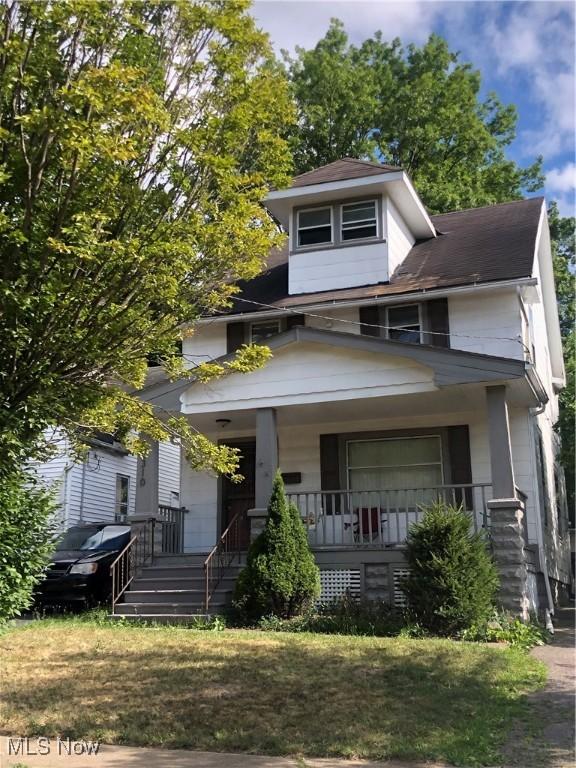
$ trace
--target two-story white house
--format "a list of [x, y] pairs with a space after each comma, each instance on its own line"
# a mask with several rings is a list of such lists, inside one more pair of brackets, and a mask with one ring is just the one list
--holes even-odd
[[[265, 206], [288, 234], [285, 249], [272, 253], [264, 273], [243, 285], [229, 312], [203, 319], [183, 345], [188, 360], [227, 359], [243, 344], [266, 342], [274, 355], [265, 367], [250, 374], [233, 374], [207, 385], [192, 381], [154, 383], [141, 394], [149, 402], [184, 415], [209, 438], [240, 448], [243, 483], [235, 485], [224, 478], [195, 471], [184, 462], [181, 469], [181, 503], [190, 511], [185, 520], [184, 552], [195, 553], [197, 566], [217, 544], [220, 552], [229, 547], [230, 525], [241, 549], [261, 526], [275, 470], [281, 470], [289, 494], [300, 510], [321, 571], [325, 599], [348, 590], [402, 604], [398, 581], [405, 568], [403, 548], [408, 525], [422, 515], [421, 506], [439, 497], [468, 509], [475, 528], [489, 531], [502, 579], [502, 601], [517, 612], [551, 609], [570, 581], [569, 545], [562, 472], [557, 461], [557, 395], [565, 383], [545, 201], [541, 197], [430, 217], [406, 173], [398, 168], [347, 158], [297, 177], [288, 189], [270, 191]], [[117, 609], [124, 613], [163, 613], [188, 613], [196, 608], [183, 580], [178, 593], [160, 579], [156, 587], [163, 596], [153, 598], [149, 571], [147, 591], [138, 586]]]

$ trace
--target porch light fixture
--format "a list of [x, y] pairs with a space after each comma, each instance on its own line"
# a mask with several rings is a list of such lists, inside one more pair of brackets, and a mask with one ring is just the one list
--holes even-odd
[[222, 429], [229, 425], [231, 422], [231, 420], [226, 418], [220, 418], [215, 420], [216, 424], [218, 424]]

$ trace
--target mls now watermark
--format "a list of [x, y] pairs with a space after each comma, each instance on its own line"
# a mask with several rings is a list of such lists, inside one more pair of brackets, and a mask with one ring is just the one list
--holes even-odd
[[82, 740], [78, 741], [74, 741], [68, 738], [57, 737], [53, 739], [46, 737], [31, 738], [27, 737], [19, 737], [13, 738], [9, 737], [6, 739], [7, 745], [6, 751], [8, 756], [21, 757], [54, 755], [65, 756], [80, 756], [84, 755], [95, 756], [99, 753], [100, 742]]

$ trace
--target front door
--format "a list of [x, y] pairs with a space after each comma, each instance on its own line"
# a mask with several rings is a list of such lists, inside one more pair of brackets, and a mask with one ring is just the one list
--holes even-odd
[[250, 542], [250, 526], [246, 511], [255, 507], [255, 465], [256, 445], [254, 440], [246, 441], [231, 441], [226, 444], [240, 449], [240, 459], [238, 472], [245, 478], [239, 483], [233, 483], [228, 478], [223, 478], [222, 495], [222, 523], [221, 532], [225, 530], [236, 513], [241, 513], [240, 526], [240, 545], [242, 549], [247, 550]]

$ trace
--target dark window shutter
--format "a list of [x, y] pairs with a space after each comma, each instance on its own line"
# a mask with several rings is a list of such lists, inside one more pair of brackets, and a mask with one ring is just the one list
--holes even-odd
[[377, 337], [381, 335], [381, 329], [377, 327], [371, 327], [379, 324], [380, 320], [379, 306], [363, 306], [359, 308], [359, 317], [360, 323], [365, 323], [369, 325], [361, 325], [361, 334]]
[[[469, 431], [468, 426], [455, 426], [447, 428], [447, 433], [449, 460], [450, 484], [457, 485], [464, 485], [472, 483], [472, 476]], [[466, 509], [473, 509], [472, 489], [455, 489], [454, 500], [457, 505], [464, 505]]]
[[245, 341], [245, 324], [242, 322], [233, 322], [227, 324], [226, 330], [227, 334], [227, 353], [229, 354], [235, 352]]
[[286, 329], [289, 330], [297, 326], [305, 326], [305, 317], [306, 316], [302, 315], [293, 314], [286, 317]]
[[[320, 457], [321, 487], [322, 491], [331, 491], [340, 490], [339, 446], [338, 435], [320, 435]], [[340, 498], [336, 496], [336, 499], [329, 494], [324, 497], [322, 505], [326, 514], [334, 514], [339, 512], [340, 506]]]
[[[450, 348], [448, 304], [448, 300], [444, 298], [439, 299], [429, 300], [426, 304], [426, 313], [428, 320], [428, 326], [427, 330], [434, 332], [429, 334], [427, 343], [434, 346]], [[446, 334], [444, 335], [436, 335], [438, 334]]]

